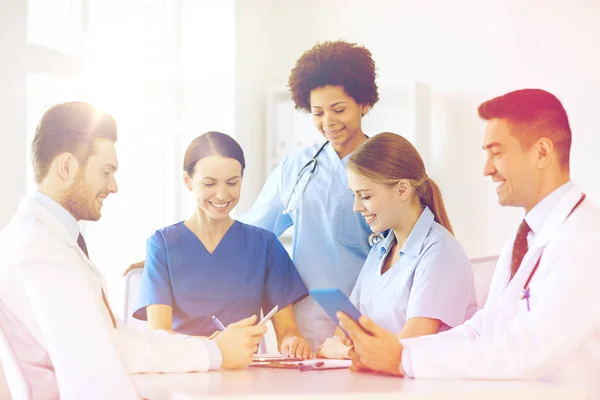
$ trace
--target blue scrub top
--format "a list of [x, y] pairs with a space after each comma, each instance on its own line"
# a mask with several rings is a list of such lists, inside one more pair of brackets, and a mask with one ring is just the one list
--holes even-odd
[[266, 314], [275, 304], [281, 309], [307, 296], [307, 290], [287, 252], [273, 233], [259, 228], [235, 221], [211, 255], [192, 231], [181, 222], [157, 231], [148, 239], [145, 264], [140, 291], [133, 316], [138, 319], [147, 320], [146, 307], [157, 303], [173, 307], [173, 330], [184, 334], [208, 336], [217, 330], [211, 318], [214, 314], [226, 325], [255, 314], [259, 316], [261, 306]]
[[[347, 183], [346, 167], [350, 154], [341, 160], [331, 145], [327, 145], [317, 159], [318, 165], [296, 210], [287, 215], [283, 215], [286, 204], [300, 171], [321, 146], [315, 145], [301, 150], [285, 158], [270, 175], [252, 209], [240, 218], [246, 223], [258, 226], [273, 232], [278, 236], [293, 224], [293, 234], [292, 257], [299, 273], [309, 289], [339, 287], [346, 295], [350, 294], [369, 251], [368, 238], [372, 232], [361, 215], [353, 211], [354, 196]], [[296, 318], [300, 329], [314, 351], [328, 337], [333, 336], [336, 326], [310, 296], [295, 305]]]
[[453, 235], [441, 225], [434, 221], [434, 215], [429, 208], [425, 207], [405, 243], [399, 251], [400, 257], [385, 273], [381, 274], [383, 264], [395, 240], [394, 232], [390, 231], [387, 237], [372, 248], [350, 297], [351, 302], [365, 315], [381, 326], [395, 333], [400, 333], [408, 319], [418, 317], [437, 319], [442, 322], [440, 331], [459, 325], [471, 317], [477, 310], [476, 294], [470, 261], [461, 245]]

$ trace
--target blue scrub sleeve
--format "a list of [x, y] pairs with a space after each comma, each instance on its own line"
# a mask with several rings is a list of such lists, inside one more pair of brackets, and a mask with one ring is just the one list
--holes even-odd
[[239, 218], [241, 222], [262, 228], [274, 233], [277, 237], [293, 224], [291, 217], [283, 214], [286, 205], [284, 201], [288, 200], [282, 198], [283, 185], [286, 180], [294, 179], [295, 183], [295, 177], [284, 177], [284, 170], [288, 159], [286, 157], [275, 169], [270, 175], [265, 184], [251, 210], [250, 210]]
[[163, 234], [158, 231], [147, 240], [147, 246], [145, 264], [141, 280], [140, 289], [134, 309], [133, 317], [142, 320], [147, 320], [146, 306], [158, 304], [172, 306], [172, 292], [168, 268], [166, 243]]
[[436, 319], [451, 327], [458, 326], [466, 320], [468, 312], [474, 300], [474, 284], [469, 259], [457, 240], [445, 240], [434, 244], [428, 249], [416, 268], [413, 282], [408, 301], [406, 318], [422, 317]]
[[277, 304], [280, 310], [290, 304], [294, 304], [308, 295], [307, 289], [287, 252], [279, 240], [273, 234], [268, 243], [267, 266], [267, 272], [262, 304], [263, 310], [265, 313], [269, 311]]

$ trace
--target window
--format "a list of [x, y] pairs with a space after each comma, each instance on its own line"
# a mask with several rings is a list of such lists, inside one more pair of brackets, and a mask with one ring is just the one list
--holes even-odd
[[30, 146], [34, 136], [37, 125], [41, 117], [46, 110], [53, 105], [60, 102], [71, 101], [77, 99], [77, 91], [75, 83], [60, 77], [44, 74], [30, 72], [27, 77], [27, 130], [26, 134], [27, 152], [27, 184], [26, 188], [28, 192], [34, 190], [35, 186], [32, 168]]
[[[37, 65], [28, 85], [29, 133], [31, 137], [42, 113], [50, 104], [76, 99], [85, 100], [114, 115], [118, 123], [119, 137], [116, 145], [120, 164], [116, 177], [120, 192], [108, 198], [104, 205], [100, 222], [82, 224], [91, 257], [107, 279], [111, 301], [116, 312], [122, 311], [123, 285], [122, 272], [128, 265], [144, 259], [146, 240], [155, 230], [187, 217], [194, 209], [182, 184], [181, 166], [184, 150], [193, 138], [208, 130], [218, 130], [234, 135], [234, 114], [235, 0], [179, 0], [30, 0], [29, 38]], [[45, 68], [44, 59], [57, 56], [60, 63]], [[58, 65], [65, 69], [45, 71]], [[38, 23], [44, 15], [50, 22]], [[72, 74], [72, 62], [76, 64], [76, 73]], [[69, 57], [59, 56], [67, 52]]]
[[77, 52], [81, 43], [82, 23], [82, 0], [28, 0], [27, 7], [27, 13], [28, 17], [27, 26], [28, 43], [60, 52], [65, 53], [73, 54]]

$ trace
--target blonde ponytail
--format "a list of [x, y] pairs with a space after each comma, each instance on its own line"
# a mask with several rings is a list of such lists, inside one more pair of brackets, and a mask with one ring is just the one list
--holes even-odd
[[437, 222], [453, 234], [453, 230], [445, 208], [442, 196], [439, 188], [435, 182], [427, 176], [423, 161], [417, 150], [408, 140], [401, 136], [393, 133], [384, 132], [374, 136], [358, 147], [352, 154], [348, 162], [348, 168], [373, 181], [378, 182], [394, 184], [403, 179], [407, 179], [414, 187], [421, 204], [426, 206], [432, 211]]
[[454, 234], [449, 218], [446, 211], [440, 189], [436, 183], [431, 178], [426, 175], [424, 180], [420, 188], [421, 190], [417, 189], [420, 201], [422, 205], [426, 205], [433, 213], [436, 221], [451, 233]]

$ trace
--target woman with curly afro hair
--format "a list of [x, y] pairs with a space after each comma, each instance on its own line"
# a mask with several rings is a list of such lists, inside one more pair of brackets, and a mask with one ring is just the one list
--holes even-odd
[[[337, 287], [349, 295], [370, 249], [371, 230], [363, 217], [353, 211], [354, 196], [347, 183], [346, 166], [350, 155], [359, 145], [367, 140], [361, 125], [362, 118], [378, 101], [375, 64], [370, 51], [362, 46], [344, 41], [318, 43], [299, 58], [289, 76], [289, 86], [296, 109], [311, 113], [314, 125], [324, 138], [324, 143], [304, 148], [286, 157], [271, 174], [252, 209], [240, 219], [244, 222], [261, 227], [279, 235], [292, 226], [294, 230], [292, 258], [307, 288]], [[311, 297], [307, 297], [295, 305], [295, 313], [300, 330], [314, 351], [323, 341], [334, 333], [336, 326]]]

